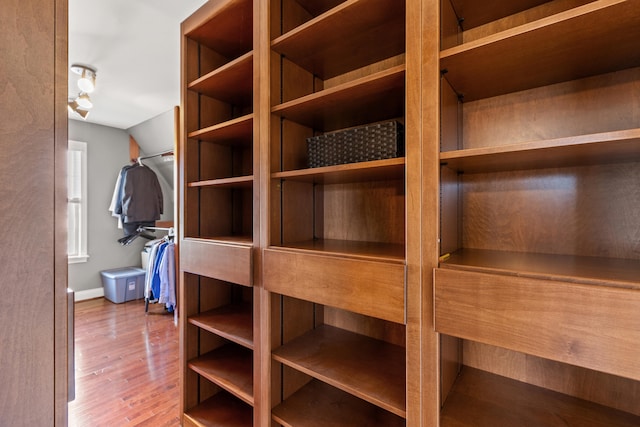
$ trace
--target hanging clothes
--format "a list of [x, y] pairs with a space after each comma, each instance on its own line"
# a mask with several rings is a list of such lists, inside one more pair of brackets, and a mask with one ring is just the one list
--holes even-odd
[[139, 228], [146, 226], [155, 226], [155, 220], [159, 220], [163, 211], [163, 194], [156, 174], [148, 167], [138, 163], [123, 166], [119, 173], [109, 209], [113, 215], [119, 217], [119, 222], [122, 226], [125, 238], [119, 240], [122, 245], [128, 244], [140, 234]]
[[160, 290], [158, 302], [164, 305], [171, 311], [175, 308], [177, 300], [176, 295], [176, 285], [175, 262], [175, 246], [174, 242], [169, 242], [165, 250], [159, 267], [160, 277]]
[[151, 289], [151, 285], [155, 267], [155, 261], [157, 257], [157, 251], [159, 246], [162, 242], [162, 239], [150, 242], [150, 247], [145, 278], [144, 296], [147, 301], [151, 301], [154, 300]]
[[116, 213], [116, 206], [118, 203], [119, 197], [119, 193], [122, 180], [122, 170], [117, 174], [116, 182], [111, 201], [109, 208], [109, 211], [113, 217], [117, 218], [118, 226], [119, 229], [122, 229], [123, 227], [121, 216], [120, 214]]
[[164, 304], [166, 308], [169, 312], [174, 312], [177, 300], [176, 293], [175, 250], [175, 244], [168, 236], [152, 243], [150, 251], [145, 280], [144, 296], [147, 302], [154, 302]]
[[142, 165], [126, 169], [122, 185], [122, 195], [121, 200], [122, 204], [123, 224], [129, 223], [144, 222], [159, 220], [163, 210], [163, 197], [161, 188], [156, 175], [149, 167]]
[[154, 299], [158, 299], [160, 295], [160, 267], [161, 261], [167, 246], [169, 242], [163, 241], [159, 245], [155, 256], [152, 275], [151, 280], [151, 289]]
[[114, 217], [116, 214], [121, 220], [122, 216], [122, 205], [123, 187], [125, 176], [128, 170], [134, 167], [138, 166], [138, 163], [125, 165], [120, 171], [115, 186], [111, 204], [110, 209], [113, 213]]

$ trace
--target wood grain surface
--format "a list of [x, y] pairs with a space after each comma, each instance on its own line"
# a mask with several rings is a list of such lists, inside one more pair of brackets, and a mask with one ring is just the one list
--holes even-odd
[[48, 425], [66, 422], [67, 372], [66, 230], [66, 168], [67, 114], [65, 110], [67, 91], [67, 0], [48, 1], [36, 0], [19, 1], [9, 0], [3, 3], [0, 18], [0, 31], [3, 42], [0, 70], [0, 112], [0, 219], [6, 228], [7, 236], [0, 245], [1, 258], [0, 269], [1, 285], [5, 306], [0, 312], [0, 320], [5, 326], [0, 334], [0, 375], [5, 386], [0, 393], [0, 425]]
[[69, 404], [69, 427], [79, 427], [105, 425], [152, 425], [170, 427], [180, 426], [178, 377], [179, 365], [178, 329], [175, 324], [173, 315], [164, 313], [163, 307], [152, 304], [145, 315], [144, 300], [135, 300], [120, 304], [112, 303], [102, 298], [75, 303], [76, 399]]

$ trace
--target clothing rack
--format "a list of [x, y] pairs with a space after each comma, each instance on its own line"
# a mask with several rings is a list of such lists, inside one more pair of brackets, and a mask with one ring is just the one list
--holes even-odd
[[162, 152], [150, 155], [145, 156], [141, 156], [137, 158], [138, 163], [142, 162], [140, 161], [143, 160], [148, 159], [156, 157], [172, 155], [174, 154], [174, 151], [172, 150], [167, 150]]
[[164, 303], [169, 312], [173, 312], [175, 324], [178, 320], [177, 307], [176, 276], [175, 269], [177, 265], [174, 238], [175, 233], [173, 227], [166, 228], [162, 227], [142, 226], [137, 230], [154, 231], [158, 230], [167, 231], [167, 235], [151, 243], [148, 261], [146, 269], [144, 294], [145, 302], [145, 313], [149, 313], [149, 302], [157, 302]]
[[175, 232], [174, 227], [165, 227], [145, 226], [141, 226], [143, 227], [139, 227], [137, 231], [141, 232], [146, 230], [147, 231], [165, 231], [169, 232], [167, 234], [171, 237], [175, 235]]
[[152, 240], [156, 239], [156, 236], [145, 233], [148, 231], [167, 231], [167, 237], [173, 239], [175, 236], [175, 231], [173, 227], [165, 228], [166, 227], [144, 226], [139, 226], [134, 234], [128, 235], [118, 240], [119, 243], [124, 246], [128, 245], [139, 236], [147, 239]]

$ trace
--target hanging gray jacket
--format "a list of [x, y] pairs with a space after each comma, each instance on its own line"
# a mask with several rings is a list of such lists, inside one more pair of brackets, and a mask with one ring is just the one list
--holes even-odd
[[143, 165], [133, 167], [126, 170], [123, 177], [122, 188], [122, 215], [124, 223], [148, 222], [158, 220], [163, 212], [163, 197], [161, 188], [156, 175], [150, 168]]

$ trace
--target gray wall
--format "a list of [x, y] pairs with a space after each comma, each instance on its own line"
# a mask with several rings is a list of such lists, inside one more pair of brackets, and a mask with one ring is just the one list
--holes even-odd
[[[172, 109], [127, 129], [127, 132], [135, 138], [142, 152], [146, 155], [151, 155], [174, 149], [175, 135], [175, 116], [174, 109]], [[165, 162], [160, 158], [150, 159], [145, 163], [156, 170], [157, 174], [162, 176], [173, 191], [173, 176], [174, 162]]]
[[[175, 138], [175, 115], [174, 108], [130, 128], [125, 131], [130, 135], [133, 136], [140, 148], [141, 156], [152, 155], [174, 150]], [[162, 157], [155, 157], [149, 159], [143, 160], [144, 164], [154, 170], [160, 182], [164, 197], [164, 212], [162, 216], [162, 220], [173, 220], [175, 208], [174, 199], [174, 171], [175, 163], [171, 157], [171, 161], [164, 161], [170, 158]]]
[[129, 162], [129, 134], [123, 130], [69, 119], [69, 139], [87, 143], [88, 178], [88, 250], [89, 258], [86, 263], [69, 264], [69, 287], [77, 292], [102, 287], [100, 272], [102, 270], [130, 266], [140, 266], [141, 262], [140, 252], [146, 240], [139, 238], [127, 246], [120, 245], [117, 240], [123, 236], [123, 231], [117, 228], [117, 221], [108, 211], [118, 173], [122, 167]]

